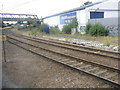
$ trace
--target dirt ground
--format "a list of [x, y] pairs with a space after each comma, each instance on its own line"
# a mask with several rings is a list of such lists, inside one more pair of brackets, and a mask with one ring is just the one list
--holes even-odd
[[91, 76], [89, 76], [80, 72], [75, 71], [62, 65], [49, 60], [39, 56], [33, 54], [20, 48], [16, 46], [6, 42], [6, 58], [7, 62], [4, 62], [3, 60], [3, 88], [109, 88], [113, 87], [106, 83], [101, 80], [95, 78]]

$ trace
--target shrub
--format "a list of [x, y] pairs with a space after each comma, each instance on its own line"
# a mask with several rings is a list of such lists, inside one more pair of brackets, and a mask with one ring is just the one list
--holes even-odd
[[71, 34], [71, 29], [73, 28], [77, 28], [78, 26], [78, 24], [77, 19], [73, 19], [72, 22], [67, 25], [64, 25], [62, 31], [63, 33], [67, 34]]
[[60, 30], [59, 30], [58, 26], [54, 26], [56, 27], [50, 27], [50, 34], [60, 34]]
[[67, 34], [71, 34], [71, 29], [70, 25], [64, 25], [62, 31], [63, 33]]
[[49, 25], [44, 23], [45, 24], [41, 24], [38, 28], [38, 31], [43, 32], [44, 32], [44, 28], [47, 27], [49, 27]]
[[78, 26], [78, 24], [77, 19], [73, 19], [71, 23], [68, 25], [72, 28], [77, 28]]
[[108, 31], [105, 27], [99, 24], [91, 25], [90, 24], [86, 27], [89, 29], [86, 30], [86, 34], [90, 34], [92, 36], [107, 36], [109, 32]]
[[86, 30], [86, 34], [89, 34], [90, 29], [92, 26], [92, 24], [87, 24], [86, 27], [85, 32]]

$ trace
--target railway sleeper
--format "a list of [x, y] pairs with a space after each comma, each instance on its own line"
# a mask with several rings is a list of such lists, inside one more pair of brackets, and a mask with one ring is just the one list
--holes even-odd
[[[72, 65], [67, 64], [67, 66], [70, 66], [71, 67], [72, 66], [72, 68], [76, 68], [76, 69], [79, 69], [80, 71], [82, 71], [91, 75], [93, 75], [102, 79], [106, 80], [106, 81], [109, 81], [113, 83], [119, 84], [117, 82], [110, 80], [104, 77], [101, 77], [100, 74], [107, 72], [107, 70], [104, 70], [97, 73], [95, 73], [94, 74], [87, 71], [87, 70], [80, 69], [83, 68], [82, 66], [81, 68], [77, 68], [72, 66]], [[54, 60], [52, 58], [44, 55], [43, 56], [50, 59], [51, 58], [51, 60]], [[33, 50], [32, 49], [29, 49], [29, 51], [36, 53], [36, 52]], [[19, 45], [18, 45], [18, 43], [17, 44], [18, 46], [22, 47], [22, 48], [26, 48]], [[88, 65], [84, 67], [84, 68], [92, 65]], [[14, 44], [15, 44], [16, 42]], [[66, 64], [64, 63], [66, 65]], [[38, 54], [38, 53], [37, 53]], [[63, 63], [63, 62], [62, 62]]]

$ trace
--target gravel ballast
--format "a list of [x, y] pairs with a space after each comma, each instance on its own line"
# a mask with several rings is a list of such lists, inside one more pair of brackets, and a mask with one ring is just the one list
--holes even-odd
[[60, 64], [56, 63], [44, 58], [31, 53], [20, 48], [16, 46], [9, 43], [6, 43], [6, 50], [7, 62], [4, 62], [3, 60], [3, 87], [13, 88], [17, 87], [18, 88], [108, 88], [112, 87], [112, 86], [108, 84], [101, 80], [95, 78], [91, 76], [84, 74], [80, 72], [75, 71]]

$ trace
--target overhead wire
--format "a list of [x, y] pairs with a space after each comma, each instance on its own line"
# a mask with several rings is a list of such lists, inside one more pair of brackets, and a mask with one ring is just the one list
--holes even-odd
[[30, 3], [37, 1], [38, 0], [29, 0], [15, 5], [12, 7], [8, 7], [4, 8], [4, 4], [2, 4], [2, 8], [4, 9], [0, 10], [0, 11], [7, 10], [15, 9], [19, 7], [23, 6]]

